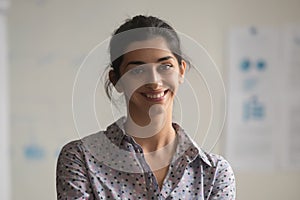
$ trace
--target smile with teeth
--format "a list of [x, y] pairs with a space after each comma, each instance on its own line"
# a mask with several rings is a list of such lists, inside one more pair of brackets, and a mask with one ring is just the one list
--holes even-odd
[[165, 91], [161, 91], [163, 92], [152, 94], [154, 93], [144, 93], [144, 97], [145, 96], [150, 99], [159, 99], [164, 97], [167, 92], [167, 90]]

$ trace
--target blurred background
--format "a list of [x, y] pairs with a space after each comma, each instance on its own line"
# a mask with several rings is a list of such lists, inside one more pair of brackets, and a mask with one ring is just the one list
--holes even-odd
[[[239, 0], [159, 1], [131, 0], [127, 1], [77, 0], [0, 0], [0, 160], [0, 197], [5, 200], [42, 199], [49, 200], [56, 199], [55, 182], [55, 171], [58, 154], [62, 146], [70, 141], [78, 138], [72, 116], [72, 89], [77, 72], [87, 53], [100, 42], [108, 38], [111, 34], [126, 18], [139, 14], [154, 15], [166, 20], [179, 31], [191, 37], [205, 48], [218, 67], [225, 82], [228, 100], [228, 117], [222, 135], [213, 152], [223, 155], [232, 165], [235, 172], [237, 188], [237, 199], [249, 200], [254, 199], [260, 200], [299, 199], [298, 190], [300, 183], [300, 140], [300, 111], [299, 107], [300, 97], [295, 94], [299, 91], [300, 47], [300, 0]], [[240, 75], [235, 65], [240, 66], [245, 72], [255, 58], [264, 58], [262, 62], [257, 63], [259, 70], [267, 66], [266, 75]], [[239, 99], [244, 99], [246, 95], [251, 100], [245, 109], [254, 106], [254, 114], [239, 116], [240, 110], [233, 107], [242, 103]], [[252, 119], [259, 120], [265, 113], [260, 103], [260, 99], [265, 99], [268, 120], [243, 124], [247, 120]], [[257, 89], [249, 91], [249, 87], [258, 83]], [[246, 84], [246, 89], [235, 87], [240, 84]], [[252, 35], [262, 35], [262, 37], [251, 40]], [[294, 87], [287, 86], [292, 78]], [[243, 131], [248, 135], [238, 135]], [[294, 120], [291, 126], [289, 120]], [[243, 80], [236, 77], [245, 77]]]

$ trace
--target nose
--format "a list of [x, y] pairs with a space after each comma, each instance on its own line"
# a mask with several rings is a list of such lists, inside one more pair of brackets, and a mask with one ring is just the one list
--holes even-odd
[[145, 86], [150, 88], [154, 90], [160, 87], [161, 85], [162, 87], [162, 80], [160, 75], [157, 71], [155, 66], [153, 66], [152, 68], [151, 66], [151, 70], [150, 68], [147, 74], [146, 82]]

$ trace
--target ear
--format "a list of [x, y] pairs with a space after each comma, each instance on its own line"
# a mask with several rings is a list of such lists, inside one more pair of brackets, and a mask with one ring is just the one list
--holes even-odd
[[109, 73], [109, 79], [110, 81], [114, 86], [119, 93], [123, 92], [123, 89], [121, 88], [119, 82], [118, 84], [119, 79], [116, 74], [114, 70], [110, 70]]
[[181, 62], [181, 65], [179, 67], [179, 82], [180, 84], [184, 82], [184, 77], [187, 64], [186, 63], [183, 59]]

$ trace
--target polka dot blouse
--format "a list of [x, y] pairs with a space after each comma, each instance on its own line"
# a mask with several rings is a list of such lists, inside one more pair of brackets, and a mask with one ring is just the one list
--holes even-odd
[[177, 146], [174, 154], [169, 164], [168, 172], [160, 189], [153, 172], [152, 172], [143, 155], [143, 150], [129, 135], [125, 134], [122, 124], [124, 120], [121, 119], [111, 125], [104, 131], [88, 136], [80, 140], [73, 141], [65, 145], [61, 151], [58, 159], [56, 175], [57, 199], [86, 199], [93, 200], [108, 199], [133, 200], [138, 199], [151, 200], [174, 199], [201, 200], [207, 199], [211, 200], [216, 199], [235, 199], [235, 179], [232, 169], [227, 161], [220, 156], [205, 152], [194, 143], [179, 125], [173, 123], [173, 126], [176, 131], [178, 140]]

